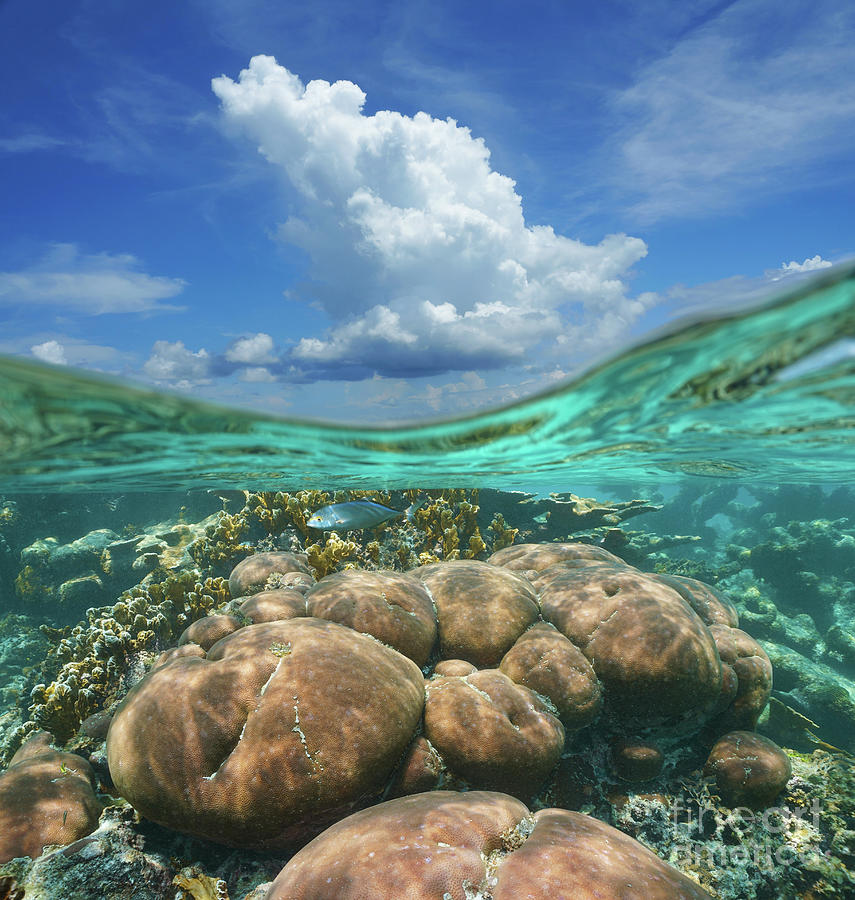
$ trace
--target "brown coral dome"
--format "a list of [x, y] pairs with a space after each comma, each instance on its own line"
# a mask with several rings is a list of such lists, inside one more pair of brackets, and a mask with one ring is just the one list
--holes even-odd
[[776, 798], [786, 785], [792, 773], [791, 762], [786, 753], [772, 741], [756, 733], [744, 731], [735, 731], [721, 737], [712, 748], [704, 769], [705, 774], [714, 776], [722, 799], [731, 806], [746, 806], [756, 810], [764, 809], [773, 804]]
[[624, 721], [643, 719], [648, 721], [706, 720], [720, 698], [722, 681], [721, 661], [712, 634], [691, 606], [675, 591], [648, 575], [626, 568], [569, 569], [544, 588], [540, 596], [543, 617], [553, 624], [586, 655], [603, 686], [608, 712]]
[[477, 671], [477, 667], [463, 660], [452, 659], [450, 660], [442, 660], [438, 662], [434, 668], [434, 674], [445, 676], [465, 676]]
[[218, 641], [240, 628], [242, 624], [240, 620], [230, 615], [218, 614], [204, 617], [193, 623], [184, 630], [178, 640], [178, 645], [196, 644], [206, 651]]
[[107, 739], [108, 762], [114, 784], [141, 814], [161, 825], [233, 846], [266, 849], [285, 848], [304, 840], [383, 788], [409, 744], [422, 715], [425, 682], [415, 663], [372, 638], [335, 623], [308, 617], [246, 626], [214, 645], [205, 657], [178, 657], [167, 660], [132, 689], [115, 714]]
[[617, 566], [627, 566], [624, 561], [604, 548], [596, 545], [580, 543], [531, 543], [511, 545], [496, 552], [488, 558], [487, 563], [517, 571], [532, 570], [539, 572], [553, 565], [568, 563], [571, 567], [576, 563], [603, 562]]
[[295, 572], [310, 576], [306, 555], [283, 551], [272, 551], [253, 554], [234, 566], [229, 578], [229, 587], [232, 598], [242, 597], [264, 590], [271, 575]]
[[546, 697], [555, 705], [562, 723], [570, 730], [578, 730], [595, 720], [601, 708], [601, 690], [594, 669], [582, 652], [549, 623], [537, 623], [521, 636], [504, 657], [499, 668], [516, 683], [523, 685]]
[[716, 643], [725, 673], [737, 682], [732, 702], [716, 721], [720, 731], [737, 730], [753, 730], [771, 695], [773, 675], [771, 662], [767, 654], [755, 639], [742, 630], [721, 625], [714, 625], [709, 628]]
[[707, 625], [725, 625], [731, 627], [737, 627], [739, 623], [738, 611], [730, 600], [705, 583], [695, 579], [684, 576], [665, 574], [657, 574], [651, 576], [677, 591], [692, 607]]
[[612, 764], [615, 772], [621, 779], [631, 782], [643, 782], [651, 780], [659, 775], [662, 769], [664, 761], [664, 755], [658, 747], [652, 744], [629, 740], [617, 740], [612, 748]]
[[240, 612], [251, 619], [253, 624], [283, 620], [307, 615], [305, 597], [303, 592], [294, 588], [279, 588], [270, 590], [265, 590], [253, 595], [239, 605]]
[[630, 837], [584, 814], [549, 808], [532, 815], [522, 803], [504, 794], [480, 791], [461, 793], [439, 791], [392, 800], [351, 815], [316, 838], [289, 861], [268, 890], [266, 900], [364, 900], [369, 897], [420, 900], [427, 898], [465, 899], [476, 895], [501, 900], [556, 900], [563, 897], [578, 900], [710, 900], [707, 893]]
[[31, 738], [13, 756], [9, 767], [0, 777], [0, 863], [18, 857], [38, 858], [47, 844], [67, 845], [89, 834], [96, 828], [102, 808], [94, 793], [95, 779], [89, 763], [83, 757], [53, 749], [50, 745], [50, 735], [42, 733]]
[[436, 606], [439, 630], [440, 656], [444, 659], [462, 659], [479, 667], [496, 666], [517, 639], [539, 617], [535, 591], [525, 579], [508, 570], [475, 560], [458, 560], [432, 564], [412, 570], [411, 574], [422, 580]]
[[540, 787], [557, 763], [564, 745], [564, 730], [559, 721], [532, 691], [515, 683], [498, 670], [483, 670], [464, 677], [439, 677], [426, 684], [425, 734], [450, 770], [466, 779], [471, 786], [479, 788], [502, 788], [509, 793], [528, 797]]
[[369, 571], [353, 569], [329, 575], [320, 580], [306, 595], [308, 615], [337, 622], [360, 632], [370, 634], [412, 659], [421, 667], [427, 662], [436, 639], [436, 616], [432, 602], [421, 581], [409, 575], [391, 571]]

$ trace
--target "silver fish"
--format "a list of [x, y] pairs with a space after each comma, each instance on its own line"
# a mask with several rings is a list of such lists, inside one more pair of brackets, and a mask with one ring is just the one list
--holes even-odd
[[307, 521], [308, 527], [325, 531], [352, 531], [375, 527], [383, 523], [402, 516], [406, 517], [408, 521], [412, 521], [413, 513], [424, 504], [424, 500], [413, 504], [404, 511], [392, 509], [371, 500], [357, 500], [332, 504], [318, 509]]

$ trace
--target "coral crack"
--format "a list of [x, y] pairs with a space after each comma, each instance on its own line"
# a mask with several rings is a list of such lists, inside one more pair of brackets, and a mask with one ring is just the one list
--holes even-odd
[[237, 740], [232, 748], [213, 773], [202, 777], [202, 781], [212, 781], [229, 761], [238, 748], [245, 734], [250, 717], [253, 713], [257, 712], [260, 707], [264, 694], [281, 667], [288, 657], [287, 654], [280, 657], [279, 661], [260, 690], [255, 707], [247, 716]]
[[299, 701], [297, 697], [294, 697], [295, 703], [293, 707], [295, 714], [295, 724], [291, 730], [298, 734], [305, 754], [312, 766], [313, 770], [318, 770], [323, 771], [323, 767], [319, 761], [314, 758], [309, 750], [307, 740], [300, 723], [299, 712]]

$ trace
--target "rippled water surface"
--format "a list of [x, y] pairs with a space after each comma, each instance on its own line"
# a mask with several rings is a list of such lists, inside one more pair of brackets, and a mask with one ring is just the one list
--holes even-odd
[[842, 482], [852, 476], [855, 415], [855, 356], [846, 352], [855, 336], [855, 267], [849, 265], [749, 311], [688, 324], [623, 353], [555, 389], [512, 406], [462, 419], [383, 430], [281, 419], [214, 406], [10, 358], [0, 359], [0, 458], [3, 490], [134, 490], [218, 487], [268, 489], [487, 484], [500, 489], [561, 490], [567, 484], [610, 478], [651, 485], [693, 475], [771, 483]]

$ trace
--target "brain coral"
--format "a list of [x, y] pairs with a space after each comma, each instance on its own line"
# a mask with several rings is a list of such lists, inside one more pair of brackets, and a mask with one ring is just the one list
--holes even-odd
[[440, 655], [446, 659], [462, 659], [480, 667], [497, 665], [516, 640], [538, 617], [536, 594], [527, 580], [510, 571], [477, 560], [439, 562], [414, 569], [413, 574], [422, 580], [436, 606], [439, 627]]
[[53, 749], [50, 745], [51, 735], [41, 732], [30, 738], [15, 754], [7, 771], [0, 775], [0, 863], [23, 855], [35, 858], [41, 855], [44, 846], [50, 844], [67, 845], [90, 833], [97, 825], [102, 806], [94, 794], [95, 778], [89, 763], [83, 757]]
[[163, 825], [235, 846], [280, 849], [322, 827], [383, 787], [410, 742], [421, 717], [424, 694], [422, 673], [412, 661], [374, 639], [337, 624], [312, 618], [299, 618], [244, 627], [215, 644], [205, 656], [172, 656], [134, 687], [116, 712], [107, 737], [108, 764], [115, 786], [143, 815]]
[[346, 625], [358, 631], [370, 634], [412, 659], [422, 667], [427, 661], [436, 639], [436, 616], [431, 599], [421, 582], [410, 575], [389, 571], [368, 571], [352, 569], [326, 576], [306, 594], [308, 615], [333, 621]]
[[624, 721], [641, 720], [647, 723], [688, 721], [699, 724], [708, 717], [721, 696], [722, 666], [713, 636], [700, 617], [678, 593], [652, 577], [626, 567], [597, 566], [586, 568], [569, 568], [544, 587], [540, 596], [542, 615], [583, 651], [604, 687], [609, 711]]
[[630, 837], [584, 814], [549, 808], [533, 814], [519, 801], [504, 794], [478, 791], [463, 794], [439, 791], [392, 800], [356, 813], [334, 825], [297, 853], [286, 865], [267, 892], [266, 900], [361, 900], [372, 897], [400, 900], [491, 898], [495, 900], [557, 900], [624, 900], [643, 897], [648, 900], [710, 900], [707, 893]]

